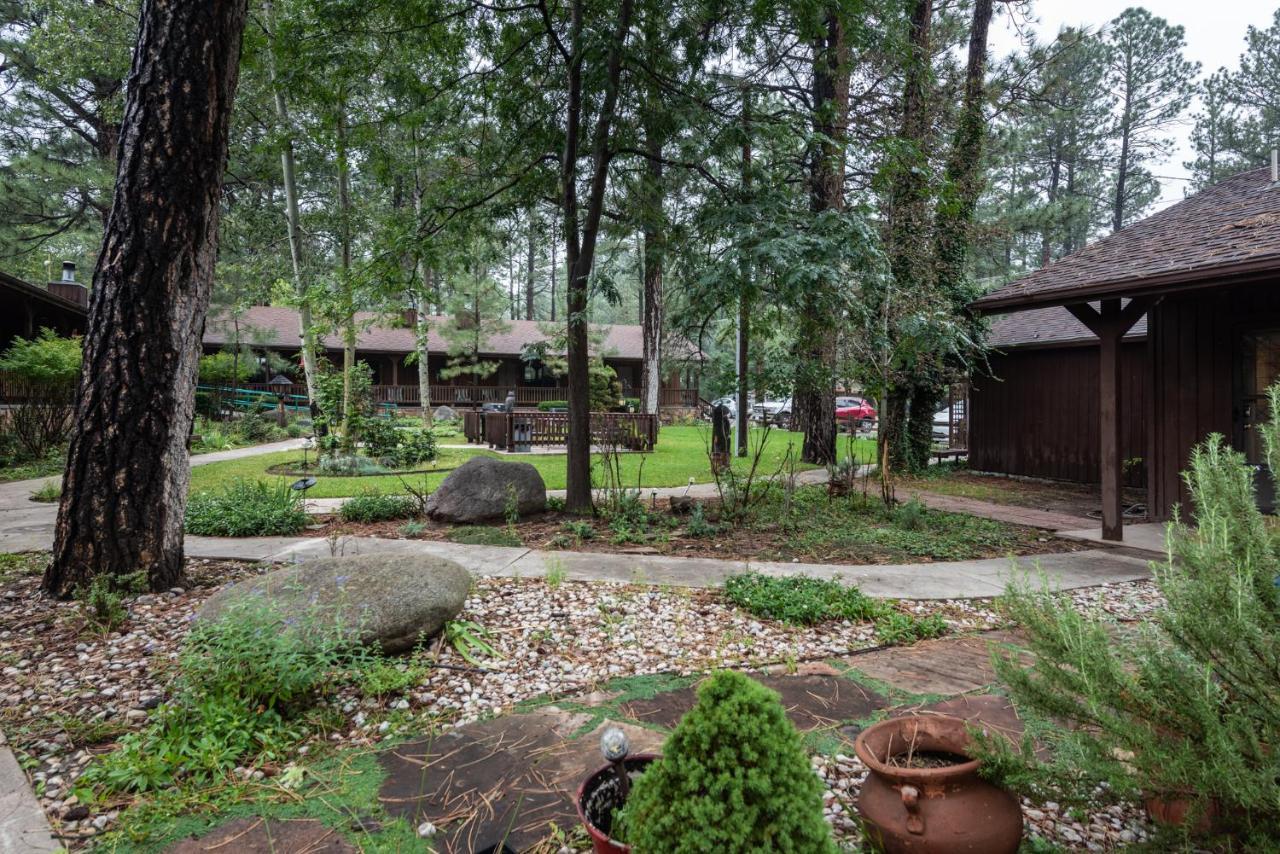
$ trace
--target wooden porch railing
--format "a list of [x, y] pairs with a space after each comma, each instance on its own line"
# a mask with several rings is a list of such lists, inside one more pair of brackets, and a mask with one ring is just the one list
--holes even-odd
[[[520, 446], [539, 447], [567, 445], [570, 427], [568, 414], [532, 411], [514, 412], [481, 412], [472, 410], [464, 413], [464, 434], [469, 442], [486, 444], [495, 449], [514, 451]], [[658, 417], [651, 414], [593, 412], [591, 416], [592, 445], [614, 445], [630, 450], [649, 451], [656, 445], [658, 430]]]
[[[517, 406], [535, 407], [539, 403], [547, 401], [567, 400], [568, 387], [435, 385], [431, 387], [431, 403], [433, 407], [444, 405], [458, 408], [505, 402], [508, 393], [515, 391]], [[371, 387], [375, 403], [411, 407], [421, 407], [421, 391], [417, 384], [400, 385], [381, 384]], [[697, 389], [663, 388], [660, 392], [660, 405], [667, 407], [695, 407], [699, 405]], [[237, 387], [257, 391], [277, 393], [277, 389], [266, 383], [242, 383]], [[305, 384], [294, 384], [287, 387], [285, 394], [303, 396], [307, 394]], [[632, 390], [623, 390], [629, 396]]]

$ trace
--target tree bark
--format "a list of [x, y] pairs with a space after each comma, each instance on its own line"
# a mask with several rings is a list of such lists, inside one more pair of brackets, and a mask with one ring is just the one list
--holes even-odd
[[526, 274], [524, 300], [525, 304], [525, 320], [535, 320], [535, 264], [536, 260], [535, 229], [536, 218], [534, 208], [530, 207], [528, 212], [526, 258]]
[[189, 478], [187, 451], [201, 343], [216, 257], [219, 203], [227, 155], [229, 121], [237, 83], [239, 55], [246, 14], [246, 0], [206, 0], [200, 3], [144, 0], [119, 143], [114, 197], [95, 271], [75, 420], [56, 526], [53, 559], [42, 580], [45, 591], [64, 596], [100, 575], [117, 577], [144, 570], [152, 591], [176, 584], [183, 567], [183, 526]]
[[656, 112], [661, 106], [656, 87], [651, 87], [643, 119], [644, 142], [647, 154], [642, 192], [643, 227], [642, 354], [641, 403], [643, 412], [656, 415], [660, 406], [661, 364], [661, 345], [663, 322], [663, 284], [666, 238], [662, 161], [663, 145]]
[[[836, 8], [831, 6], [826, 12], [825, 33], [814, 41], [812, 95], [815, 131], [820, 139], [811, 155], [810, 208], [816, 214], [844, 209], [844, 163], [849, 103], [849, 58], [843, 23]], [[804, 435], [801, 457], [804, 462], [826, 465], [836, 462], [836, 431], [834, 407], [835, 323], [827, 293], [806, 292], [799, 312], [796, 354], [799, 373], [793, 401], [793, 412]], [[838, 288], [838, 282], [823, 282], [822, 288]]]
[[[284, 136], [281, 148], [281, 164], [286, 204], [286, 219], [294, 288], [299, 310], [300, 342], [308, 401], [315, 402], [315, 380], [317, 369], [316, 344], [312, 307], [303, 275], [303, 248], [293, 142], [286, 99], [278, 80], [272, 42], [268, 47], [268, 68], [277, 116]], [[268, 1], [265, 8], [268, 24], [271, 28], [268, 38], [274, 41], [274, 4]]]
[[634, 0], [621, 0], [617, 25], [609, 45], [603, 97], [592, 136], [591, 155], [592, 170], [588, 186], [587, 207], [579, 223], [577, 164], [583, 102], [583, 0], [575, 0], [572, 10], [565, 145], [561, 168], [567, 275], [567, 354], [569, 421], [566, 470], [566, 510], [579, 513], [592, 513], [589, 355], [588, 316], [589, 279], [594, 260], [611, 157], [610, 140], [620, 84], [623, 48], [629, 29]]
[[[933, 258], [934, 286], [959, 321], [969, 317], [968, 303], [977, 296], [967, 286], [972, 223], [977, 205], [984, 188], [983, 151], [986, 133], [985, 106], [985, 75], [988, 34], [992, 13], [992, 0], [976, 0], [971, 24], [964, 94], [961, 111], [948, 156], [943, 186], [935, 209]], [[957, 359], [938, 354], [925, 366], [911, 392], [906, 440], [909, 464], [915, 467], [927, 466], [932, 446], [933, 416], [946, 396], [946, 382], [964, 366], [955, 363]], [[971, 323], [970, 337], [976, 339], [981, 331]], [[1057, 168], [1055, 164], [1054, 191], [1056, 196]]]

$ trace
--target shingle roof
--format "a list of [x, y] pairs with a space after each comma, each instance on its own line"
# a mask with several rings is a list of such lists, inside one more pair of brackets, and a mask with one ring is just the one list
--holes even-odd
[[[254, 306], [240, 316], [240, 339], [261, 345], [294, 348], [298, 346], [300, 330], [298, 312], [290, 308], [270, 306]], [[356, 316], [360, 327], [357, 350], [367, 352], [406, 354], [415, 350], [415, 333], [409, 327], [388, 325], [386, 316], [372, 313], [362, 313]], [[547, 340], [544, 330], [553, 325], [539, 321], [508, 320], [508, 332], [489, 336], [484, 356], [519, 356], [527, 345]], [[643, 329], [637, 325], [593, 325], [591, 329], [603, 332], [602, 354], [615, 358], [640, 360], [643, 356]], [[235, 338], [227, 316], [217, 317], [210, 315], [203, 339], [205, 345], [225, 345]], [[429, 337], [429, 352], [444, 354], [448, 345], [438, 331], [449, 318], [432, 316]], [[323, 344], [327, 349], [341, 349], [341, 337], [332, 334], [324, 337]]]
[[1242, 172], [976, 300], [974, 306], [980, 310], [1003, 311], [1023, 306], [1063, 304], [1087, 297], [1139, 292], [1146, 289], [1264, 271], [1280, 271], [1280, 187], [1272, 186], [1268, 169]]
[[27, 282], [0, 271], [0, 287], [18, 293], [22, 298], [39, 300], [69, 311], [82, 315], [87, 315], [87, 308], [79, 303], [69, 300], [51, 292], [46, 288]]
[[[1020, 346], [1097, 342], [1096, 336], [1077, 320], [1066, 308], [1057, 306], [1049, 308], [1024, 310], [996, 316], [992, 320], [988, 343], [993, 349], [1004, 349]], [[1134, 324], [1125, 339], [1140, 339], [1145, 337], [1147, 332], [1147, 320], [1145, 315]]]

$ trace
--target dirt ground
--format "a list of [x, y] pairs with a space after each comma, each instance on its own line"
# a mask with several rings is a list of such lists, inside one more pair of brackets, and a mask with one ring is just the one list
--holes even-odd
[[[1076, 515], [1085, 518], [1100, 518], [1101, 488], [1099, 484], [1084, 484], [981, 474], [957, 469], [944, 475], [925, 478], [904, 478], [899, 483], [899, 489], [915, 489], [947, 495], [952, 495], [1041, 510]], [[1123, 502], [1126, 508], [1141, 504], [1145, 509], [1146, 489], [1124, 488]], [[1137, 521], [1145, 518], [1145, 510], [1136, 518], [1131, 514], [1125, 517]]]

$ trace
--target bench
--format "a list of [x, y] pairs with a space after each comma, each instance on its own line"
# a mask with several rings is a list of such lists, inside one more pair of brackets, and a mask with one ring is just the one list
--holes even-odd
[[968, 450], [963, 448], [950, 448], [948, 449], [940, 449], [932, 451], [931, 454], [937, 461], [940, 465], [946, 458], [952, 458], [957, 459], [963, 457], [967, 458]]

